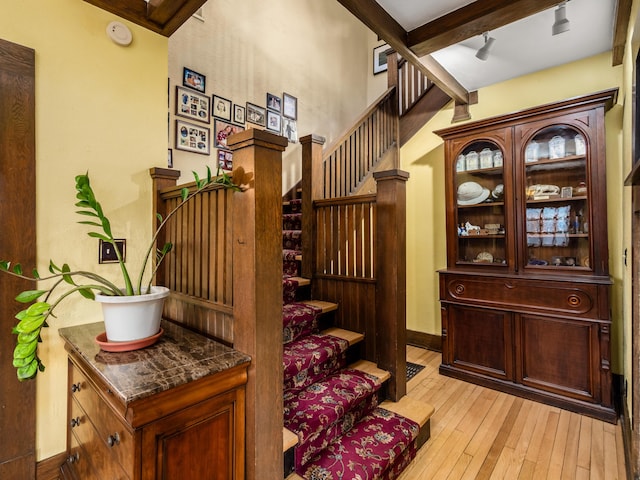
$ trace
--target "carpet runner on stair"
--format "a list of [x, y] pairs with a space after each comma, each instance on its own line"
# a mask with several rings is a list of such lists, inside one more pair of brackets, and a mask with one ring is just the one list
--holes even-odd
[[416, 454], [416, 440], [420, 427], [413, 421], [378, 406], [381, 381], [375, 376], [346, 366], [346, 354], [349, 344], [347, 340], [319, 332], [318, 320], [321, 310], [298, 299], [298, 281], [292, 278], [298, 276], [301, 251], [301, 204], [298, 199], [289, 203], [283, 215], [283, 324], [284, 412], [285, 426], [297, 435], [298, 443], [294, 451], [294, 466], [296, 473], [308, 480], [393, 480], [400, 474]]

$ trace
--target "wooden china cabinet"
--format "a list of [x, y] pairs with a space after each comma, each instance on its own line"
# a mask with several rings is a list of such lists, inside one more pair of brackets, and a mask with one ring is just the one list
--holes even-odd
[[447, 268], [439, 272], [443, 346], [441, 373], [609, 421], [615, 422], [610, 365], [610, 319], [607, 231], [604, 116], [614, 101], [618, 90], [609, 90], [437, 131], [445, 142], [447, 230]]

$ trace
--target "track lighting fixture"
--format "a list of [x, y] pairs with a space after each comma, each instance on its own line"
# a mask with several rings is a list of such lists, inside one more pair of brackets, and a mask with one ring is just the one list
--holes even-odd
[[486, 61], [488, 57], [493, 44], [496, 40], [492, 37], [489, 37], [489, 32], [483, 32], [484, 41], [484, 45], [477, 51], [476, 56], [479, 60]]
[[557, 35], [564, 32], [569, 31], [570, 27], [570, 23], [566, 16], [566, 1], [562, 1], [557, 7], [555, 11], [555, 21], [552, 27], [552, 34]]

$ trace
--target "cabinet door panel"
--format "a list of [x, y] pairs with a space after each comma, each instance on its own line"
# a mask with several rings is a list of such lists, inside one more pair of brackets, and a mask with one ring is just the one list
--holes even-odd
[[593, 402], [599, 390], [599, 377], [596, 373], [598, 369], [598, 324], [522, 314], [516, 322], [518, 339], [516, 344], [520, 351], [516, 354], [519, 364], [517, 368], [517, 381], [528, 386], [574, 398]]
[[240, 389], [216, 397], [158, 421], [144, 428], [143, 433], [143, 460], [142, 479], [169, 478], [198, 478], [216, 480], [242, 478], [244, 465], [243, 452], [238, 449], [239, 435], [244, 433], [243, 429], [237, 430], [243, 423], [243, 419], [238, 418], [238, 411], [243, 411], [239, 404], [243, 402], [244, 390]]
[[458, 368], [467, 370], [501, 379], [512, 379], [512, 315], [507, 312], [450, 306], [448, 314], [448, 334], [451, 338], [451, 353], [452, 365]]

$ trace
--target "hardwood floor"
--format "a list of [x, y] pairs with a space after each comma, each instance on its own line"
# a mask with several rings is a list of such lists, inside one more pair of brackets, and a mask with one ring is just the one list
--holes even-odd
[[614, 425], [542, 404], [439, 375], [438, 368], [442, 357], [439, 353], [409, 346], [407, 358], [410, 362], [426, 365], [424, 369], [407, 383], [408, 396], [430, 403], [436, 408], [431, 421], [431, 438], [419, 451], [416, 458], [398, 480], [447, 479], [566, 480], [594, 479], [611, 480], [626, 480], [621, 424]]

